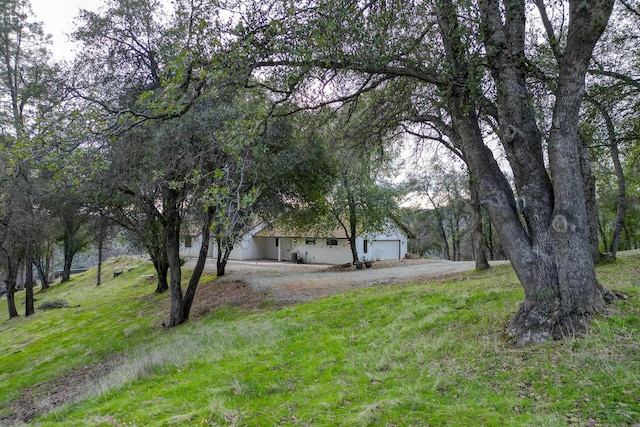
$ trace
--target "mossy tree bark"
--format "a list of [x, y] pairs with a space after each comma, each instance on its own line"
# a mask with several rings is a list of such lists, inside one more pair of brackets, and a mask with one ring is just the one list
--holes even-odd
[[165, 199], [163, 205], [163, 222], [166, 239], [167, 255], [169, 264], [170, 278], [169, 288], [171, 301], [169, 326], [176, 326], [183, 323], [187, 320], [184, 316], [183, 302], [184, 298], [181, 283], [182, 278], [181, 273], [180, 256], [179, 252], [180, 244], [180, 233], [181, 219], [178, 205], [179, 203], [179, 195], [177, 190], [171, 189], [165, 189]]
[[31, 257], [27, 255], [25, 262], [25, 317], [35, 314], [34, 297], [34, 286], [33, 267], [33, 263]]
[[179, 207], [181, 202], [180, 191], [171, 188], [164, 190], [165, 198], [163, 205], [163, 224], [165, 229], [167, 253], [170, 275], [169, 287], [171, 304], [169, 326], [176, 326], [185, 322], [189, 319], [190, 312], [198, 285], [203, 272], [207, 257], [210, 239], [210, 229], [215, 209], [208, 208], [202, 227], [202, 241], [198, 258], [185, 292], [183, 293], [181, 281], [180, 240], [181, 217]]
[[484, 246], [484, 237], [480, 199], [478, 192], [477, 184], [471, 176], [469, 180], [470, 200], [469, 205], [471, 212], [471, 226], [472, 242], [475, 262], [477, 271], [483, 271], [489, 269], [490, 265], [487, 258]]
[[[480, 189], [491, 213], [493, 221], [506, 245], [512, 264], [525, 290], [525, 300], [507, 328], [508, 332], [519, 344], [535, 343], [584, 331], [591, 315], [603, 309], [606, 293], [596, 279], [589, 238], [583, 183], [579, 160], [578, 122], [587, 69], [595, 45], [604, 30], [612, 9], [613, 1], [603, 0], [592, 2], [570, 1], [566, 48], [561, 53], [557, 44], [552, 44], [559, 69], [548, 151], [551, 180], [546, 171], [542, 150], [542, 140], [526, 84], [525, 45], [525, 1], [507, 0], [503, 12], [498, 1], [480, 1], [488, 60], [493, 77], [497, 84], [497, 100], [503, 144], [514, 174], [518, 198], [526, 228], [521, 227], [517, 211], [504, 192], [496, 191], [492, 175], [480, 174]], [[542, 16], [547, 16], [541, 1], [538, 5]], [[551, 27], [547, 27], [550, 39], [556, 40]]]
[[5, 266], [6, 272], [5, 286], [6, 286], [8, 310], [9, 318], [14, 318], [19, 315], [17, 309], [15, 301], [15, 294], [20, 262], [21, 264], [21, 257], [17, 256], [18, 254], [11, 253], [3, 249], [6, 262]]
[[213, 220], [215, 209], [210, 206], [207, 210], [202, 226], [201, 231], [202, 240], [197, 261], [191, 276], [183, 301], [183, 318], [188, 321], [190, 312], [195, 296], [196, 291], [205, 266], [210, 244], [211, 226]]

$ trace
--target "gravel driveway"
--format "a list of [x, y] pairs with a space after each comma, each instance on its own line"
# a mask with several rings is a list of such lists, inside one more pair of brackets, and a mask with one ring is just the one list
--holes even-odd
[[[307, 301], [350, 289], [388, 283], [398, 283], [433, 279], [444, 275], [475, 270], [475, 261], [417, 260], [401, 260], [399, 261], [374, 263], [374, 268], [356, 270], [352, 267], [346, 269], [332, 268], [328, 266], [308, 265], [299, 265], [284, 262], [280, 263], [264, 261], [250, 262], [239, 262], [229, 261], [225, 276], [219, 281], [240, 281], [246, 283], [255, 291], [267, 291], [272, 300], [284, 302]], [[491, 264], [505, 263], [505, 261], [499, 261]]]

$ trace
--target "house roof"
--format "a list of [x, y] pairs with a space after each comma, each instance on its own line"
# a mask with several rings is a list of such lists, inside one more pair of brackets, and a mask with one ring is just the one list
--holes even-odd
[[[282, 219], [269, 223], [259, 218], [255, 218], [252, 228], [245, 233], [255, 237], [286, 238], [323, 238], [344, 239], [348, 238], [345, 230], [339, 227], [329, 231], [317, 227], [303, 228], [299, 228], [292, 226], [287, 226]], [[391, 219], [389, 224], [394, 224], [398, 229], [407, 235], [411, 234], [404, 225], [397, 221]], [[200, 234], [201, 230], [199, 227], [190, 225], [188, 231], [189, 235], [196, 236]]]
[[[282, 219], [266, 224], [263, 228], [252, 235], [255, 237], [302, 238], [324, 238], [347, 239], [347, 233], [342, 227], [338, 227], [332, 230], [327, 230], [320, 227], [299, 228], [292, 226], [287, 226]], [[393, 219], [389, 219], [389, 225], [395, 226], [397, 230], [409, 236], [407, 228]], [[356, 234], [361, 236], [361, 230]], [[381, 233], [385, 232], [381, 229]]]
[[277, 223], [271, 223], [258, 232], [253, 235], [256, 237], [272, 237], [303, 238], [307, 237], [347, 239], [347, 237], [345, 230], [339, 228], [332, 231], [311, 230], [311, 229], [306, 230], [296, 229], [292, 227], [286, 227]]

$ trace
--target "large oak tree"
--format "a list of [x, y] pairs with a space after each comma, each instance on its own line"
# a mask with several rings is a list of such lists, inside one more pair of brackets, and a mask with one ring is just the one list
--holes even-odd
[[[612, 0], [588, 2], [574, 0], [567, 2], [565, 26], [557, 27], [544, 17], [548, 15], [543, 1], [537, 2], [539, 16], [543, 17], [546, 38], [553, 53], [557, 74], [554, 78], [550, 128], [544, 128], [537, 121], [529, 78], [532, 68], [527, 56], [526, 35], [533, 12], [523, 0], [460, 2], [434, 0], [425, 2], [384, 1], [362, 2], [309, 1], [296, 3], [274, 2], [254, 8], [239, 30], [243, 48], [249, 47], [255, 66], [278, 71], [291, 70], [292, 79], [281, 79], [306, 94], [318, 87], [299, 77], [304, 72], [316, 79], [348, 74], [359, 82], [359, 86], [332, 85], [328, 96], [339, 98], [353, 92], [371, 90], [389, 80], [409, 79], [418, 83], [413, 99], [419, 99], [422, 91], [435, 94], [436, 107], [446, 111], [444, 118], [459, 137], [453, 142], [462, 153], [473, 179], [477, 184], [481, 202], [488, 212], [525, 291], [525, 300], [508, 327], [508, 333], [519, 344], [536, 343], [584, 331], [591, 316], [603, 309], [605, 301], [610, 295], [597, 281], [590, 250], [583, 183], [579, 161], [578, 122], [585, 86], [585, 77], [594, 48], [607, 24], [613, 4]], [[485, 124], [492, 124], [513, 174], [514, 190], [485, 140]], [[418, 113], [426, 113], [435, 106], [420, 104]]]
[[[206, 2], [176, 2], [174, 12], [168, 20], [160, 18], [159, 3], [154, 1], [109, 0], [100, 12], [81, 12], [81, 25], [74, 34], [86, 49], [76, 63], [79, 73], [74, 90], [94, 108], [93, 122], [97, 123], [105, 162], [97, 166], [105, 172], [97, 174], [107, 186], [105, 202], [119, 208], [118, 221], [130, 227], [142, 226], [139, 236], [153, 257], [159, 276], [158, 290], [165, 289], [160, 276], [166, 277], [168, 266], [171, 307], [169, 327], [187, 322], [209, 249], [209, 241], [215, 238], [219, 248], [218, 275], [224, 274], [224, 266], [235, 241], [252, 224], [256, 214], [276, 205], [306, 197], [303, 193], [312, 191], [302, 185], [289, 185], [288, 180], [299, 172], [298, 163], [307, 161], [315, 152], [305, 147], [306, 155], [292, 158], [295, 132], [274, 132], [275, 127], [265, 121], [271, 106], [261, 88], [252, 85], [248, 74], [227, 66], [228, 55], [219, 51], [222, 42], [216, 17], [217, 9]], [[197, 261], [187, 287], [183, 288], [180, 254], [181, 235], [197, 226], [202, 237]], [[272, 168], [275, 162], [282, 162], [286, 168]], [[309, 185], [312, 190], [323, 186]], [[273, 204], [263, 199], [275, 199]], [[316, 177], [307, 170], [307, 176]]]

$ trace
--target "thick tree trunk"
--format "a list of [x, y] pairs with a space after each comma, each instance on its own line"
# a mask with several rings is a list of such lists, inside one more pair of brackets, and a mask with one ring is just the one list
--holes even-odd
[[442, 252], [442, 257], [447, 260], [451, 260], [451, 253], [448, 239], [446, 231], [444, 224], [444, 217], [438, 205], [427, 191], [427, 196], [433, 207], [433, 211], [435, 214], [437, 222], [437, 227], [440, 235]]
[[348, 237], [352, 258], [352, 264], [356, 264], [359, 260], [358, 254], [357, 251], [356, 236], [354, 234], [350, 234]]
[[521, 209], [527, 228], [527, 233], [521, 231], [507, 209], [509, 193], [493, 189], [492, 177], [481, 174], [481, 196], [488, 201], [490, 213], [525, 291], [525, 300], [506, 330], [518, 344], [536, 343], [585, 331], [589, 316], [603, 308], [605, 290], [597, 283], [588, 235], [587, 216], [578, 155], [578, 115], [584, 89], [584, 78], [593, 47], [601, 34], [608, 19], [613, 1], [603, 0], [589, 3], [570, 1], [570, 21], [566, 51], [558, 57], [560, 68], [549, 145], [549, 164], [553, 179], [553, 188], [547, 178], [541, 151], [542, 143], [526, 88], [526, 71], [523, 66], [525, 23], [524, 1], [512, 1], [502, 12], [497, 2], [481, 1], [480, 6], [483, 17], [489, 64], [496, 83], [500, 126], [504, 131], [503, 144], [513, 171]]
[[226, 263], [224, 259], [224, 253], [220, 239], [216, 239], [217, 241], [217, 245], [216, 268], [216, 275], [217, 277], [221, 277], [225, 275]]
[[440, 233], [442, 252], [443, 258], [447, 260], [451, 260], [451, 253], [446, 231], [445, 227], [443, 225], [443, 221], [438, 214], [437, 216], [438, 220], [438, 226]]
[[617, 139], [615, 136], [615, 131], [613, 128], [613, 123], [607, 112], [606, 116], [610, 135], [610, 150], [617, 182], [618, 193], [617, 196], [617, 209], [616, 220], [612, 236], [611, 243], [609, 247], [609, 252], [614, 259], [617, 253], [624, 224], [626, 213], [627, 200], [626, 191], [626, 183], [618, 147]]
[[102, 281], [102, 274], [103, 252], [105, 241], [107, 237], [108, 223], [107, 217], [101, 214], [96, 223], [95, 224], [96, 228], [97, 228], [95, 236], [97, 240], [98, 258], [96, 284], [96, 286], [100, 286]]
[[[48, 253], [45, 260], [44, 271], [44, 275], [48, 284], [49, 282], [53, 280], [51, 267], [53, 263], [53, 255], [52, 253]], [[43, 290], [49, 287], [47, 283], [46, 288], [44, 287], [43, 286]]]
[[64, 236], [63, 241], [64, 261], [61, 282], [65, 282], [70, 280], [70, 273], [73, 260], [75, 256], [88, 242], [85, 228], [81, 218], [77, 212], [68, 217], [63, 217]]
[[452, 251], [453, 257], [452, 255], [452, 260], [456, 261], [460, 261], [460, 255], [459, 242], [453, 231], [452, 233]]
[[15, 302], [15, 294], [18, 274], [21, 261], [19, 260], [16, 262], [12, 256], [7, 256], [7, 267], [5, 284], [7, 293], [6, 295], [8, 307], [9, 319], [14, 318], [18, 316], [18, 313]]
[[626, 242], [626, 245], [628, 249], [638, 249], [639, 245], [635, 233], [630, 231], [628, 226], [626, 224], [623, 228], [623, 230]]
[[154, 198], [148, 199], [143, 196], [139, 196], [138, 202], [143, 206], [144, 218], [142, 221], [129, 219], [126, 215], [119, 220], [119, 224], [132, 231], [136, 236], [140, 243], [145, 249], [151, 260], [157, 275], [157, 280], [155, 294], [161, 294], [169, 290], [169, 283], [168, 279], [169, 267], [169, 262], [167, 252], [167, 244], [165, 222], [161, 219], [162, 215], [157, 209]]
[[469, 186], [471, 198], [470, 202], [471, 218], [471, 234], [476, 270], [481, 271], [489, 269], [490, 267], [484, 248], [484, 238], [480, 200], [478, 193], [477, 182], [473, 178], [471, 174], [469, 174]]
[[[356, 243], [357, 231], [357, 223], [358, 219], [355, 200], [353, 196], [349, 193], [348, 205], [349, 203], [349, 229], [348, 238], [350, 245], [353, 260], [353, 264], [357, 263], [359, 260]], [[349, 188], [346, 182], [346, 177], [345, 180], [345, 188]]]
[[183, 296], [181, 284], [181, 271], [179, 250], [180, 246], [180, 231], [181, 221], [178, 204], [179, 203], [177, 190], [168, 189], [165, 196], [163, 225], [165, 229], [167, 256], [169, 264], [170, 278], [170, 295], [171, 305], [169, 326], [175, 326], [185, 322], [184, 313]]
[[98, 242], [98, 260], [97, 271], [96, 286], [100, 286], [101, 284], [102, 269], [103, 257], [103, 240], [101, 237]]
[[25, 263], [25, 316], [27, 317], [35, 314], [34, 299], [34, 292], [33, 290], [34, 286], [33, 273], [32, 262], [28, 257]]
[[579, 137], [578, 140], [579, 143], [578, 150], [580, 161], [580, 166], [584, 189], [585, 199], [585, 204], [587, 215], [588, 229], [588, 233], [592, 257], [595, 263], [600, 260], [602, 255], [599, 248], [598, 229], [597, 207], [596, 202], [596, 181], [591, 168], [591, 161], [589, 153], [584, 143], [583, 138]]
[[233, 246], [229, 247], [223, 243], [220, 239], [216, 239], [217, 241], [217, 247], [216, 270], [216, 275], [219, 277], [224, 276], [228, 259], [233, 248]]
[[496, 258], [493, 241], [493, 227], [491, 223], [491, 221], [489, 221], [487, 227], [487, 231], [484, 235], [484, 239], [485, 245], [487, 248], [489, 252], [489, 259], [491, 260], [495, 260]]
[[451, 232], [452, 240], [453, 258], [456, 262], [461, 260], [461, 235], [459, 229], [459, 223], [456, 219], [452, 225]]
[[599, 217], [598, 216], [597, 221], [597, 222], [599, 238], [602, 242], [604, 247], [608, 247], [609, 246], [608, 233], [604, 225]]
[[353, 213], [354, 217], [350, 216], [349, 226], [347, 227], [339, 216], [339, 215], [334, 216], [344, 231], [346, 236], [349, 243], [350, 250], [352, 257], [352, 264], [356, 264], [359, 260], [357, 251], [356, 238], [356, 223], [351, 221], [353, 217], [355, 222], [355, 209], [354, 209]]
[[156, 294], [160, 294], [165, 292], [169, 290], [169, 283], [167, 279], [168, 274], [169, 270], [169, 263], [167, 258], [166, 253], [162, 256], [158, 257], [152, 257], [152, 262], [157, 275], [157, 286], [155, 292]]
[[157, 286], [155, 292], [157, 294], [163, 293], [169, 290], [169, 283], [167, 279], [169, 268], [169, 263], [166, 246], [166, 237], [158, 241], [154, 240], [150, 241], [145, 245], [157, 275]]
[[185, 320], [189, 319], [190, 312], [195, 296], [196, 291], [205, 266], [210, 244], [210, 240], [211, 226], [213, 218], [214, 210], [213, 208], [208, 208], [206, 217], [201, 230], [202, 240], [201, 247], [199, 253], [198, 259], [195, 266], [186, 291], [183, 302], [183, 316]]
[[40, 259], [34, 263], [41, 285], [41, 290], [43, 291], [49, 289], [49, 284], [47, 276], [47, 273], [43, 267]]
[[169, 262], [167, 252], [166, 237], [159, 240], [161, 241], [152, 240], [146, 245], [147, 251], [152, 261], [152, 263], [157, 274], [157, 286], [155, 292], [157, 294], [163, 293], [169, 290], [169, 283], [167, 279], [169, 268]]
[[15, 302], [15, 297], [16, 283], [15, 279], [8, 278], [5, 282], [6, 289], [7, 293], [6, 295], [8, 307], [9, 319], [14, 318], [18, 316], [18, 313]]
[[344, 231], [346, 236], [349, 243], [350, 250], [352, 257], [352, 264], [356, 264], [359, 260], [357, 250], [356, 239], [357, 235], [356, 234], [357, 226], [356, 221], [357, 221], [355, 209], [355, 204], [352, 210], [351, 205], [350, 204], [349, 213], [349, 223], [347, 227], [343, 221], [339, 214], [338, 215], [334, 215], [336, 220], [340, 225]]
[[[481, 1], [479, 5], [484, 19], [485, 44], [489, 53], [487, 58], [497, 87], [498, 120], [503, 133], [502, 140], [506, 155], [514, 174], [514, 179], [519, 196], [516, 202], [510, 186], [490, 151], [484, 144], [475, 111], [469, 108], [473, 99], [464, 88], [453, 85], [450, 90], [450, 111], [461, 138], [462, 149], [470, 171], [478, 181], [478, 191], [481, 202], [486, 209], [525, 291], [524, 314], [524, 327], [518, 330], [508, 329], [512, 336], [519, 344], [544, 341], [551, 338], [553, 321], [549, 315], [554, 312], [547, 306], [536, 317], [531, 309], [538, 306], [537, 295], [554, 301], [558, 293], [549, 287], [557, 286], [557, 275], [550, 242], [545, 233], [551, 217], [553, 198], [553, 190], [545, 168], [540, 135], [526, 90], [526, 83], [520, 59], [524, 57], [524, 3], [517, 1], [510, 2], [505, 12], [511, 15], [503, 21], [500, 5], [492, 1]], [[450, 57], [460, 66], [460, 78], [469, 79], [463, 56], [459, 50], [463, 45], [456, 34], [458, 24], [454, 22], [445, 27], [452, 42]], [[521, 323], [517, 315], [516, 323]]]
[[70, 276], [71, 268], [73, 260], [75, 254], [69, 249], [65, 238], [64, 250], [64, 254], [63, 269], [61, 279], [61, 284], [70, 280]]
[[[616, 219], [612, 233], [610, 245], [608, 245], [608, 252], [607, 257], [615, 258], [619, 245], [624, 224], [626, 213], [627, 200], [626, 193], [626, 181], [622, 165], [615, 128], [613, 120], [606, 107], [592, 97], [588, 96], [586, 98], [601, 114], [605, 122], [608, 136], [609, 146], [612, 161], [617, 182], [618, 195], [617, 196], [617, 210]], [[593, 202], [590, 197], [587, 197], [587, 210], [589, 217], [589, 229], [591, 237], [595, 227], [595, 235], [597, 239], [597, 219], [592, 219], [591, 205], [595, 205], [595, 177], [592, 187], [586, 187], [593, 192]], [[598, 247], [598, 256], [600, 254]], [[599, 257], [593, 260], [597, 261]], [[582, 137], [580, 141], [582, 144]]]

